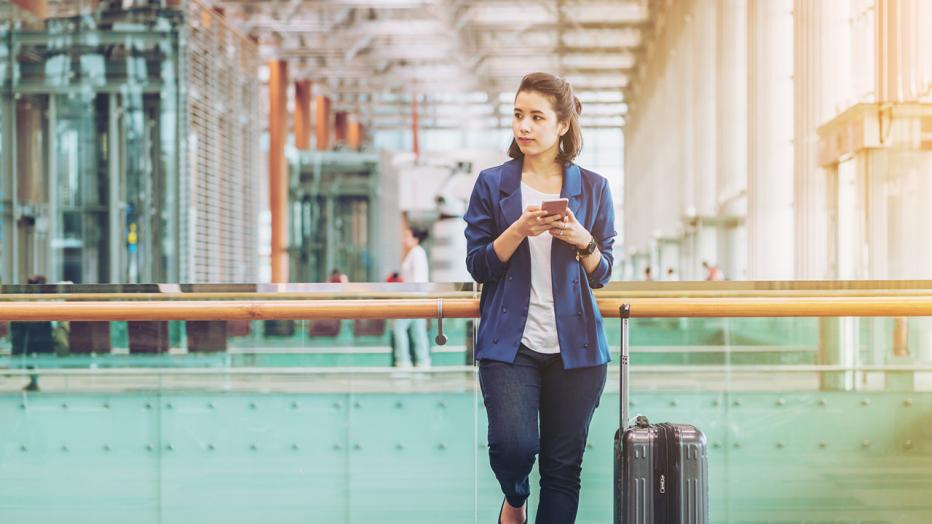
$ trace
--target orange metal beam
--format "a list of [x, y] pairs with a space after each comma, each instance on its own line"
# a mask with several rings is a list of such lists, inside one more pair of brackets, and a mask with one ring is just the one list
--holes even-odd
[[336, 144], [340, 144], [347, 145], [349, 132], [348, 130], [349, 124], [348, 113], [341, 111], [337, 111], [334, 115], [334, 136]]
[[330, 99], [325, 96], [319, 95], [315, 97], [316, 105], [316, 112], [315, 116], [316, 122], [316, 149], [319, 151], [327, 151], [330, 147], [331, 117], [330, 109], [331, 105]]
[[350, 115], [346, 143], [347, 147], [352, 150], [357, 150], [361, 149], [362, 141], [362, 131], [361, 124], [356, 119], [354, 115]]
[[12, 3], [30, 12], [38, 18], [43, 19], [48, 17], [48, 0], [12, 0]]
[[307, 80], [295, 81], [295, 114], [294, 129], [295, 145], [298, 150], [306, 150], [310, 149], [311, 125], [311, 82]]
[[273, 59], [269, 64], [269, 98], [270, 102], [269, 121], [269, 180], [271, 223], [271, 262], [272, 282], [279, 283], [288, 282], [289, 265], [287, 232], [288, 188], [284, 149], [288, 130], [287, 121], [287, 89], [288, 83], [287, 62]]

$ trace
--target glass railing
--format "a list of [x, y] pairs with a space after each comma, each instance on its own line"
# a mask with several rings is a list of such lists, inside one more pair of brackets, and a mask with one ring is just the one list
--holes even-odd
[[[15, 349], [15, 331], [29, 332], [28, 326], [0, 322], [0, 367], [75, 368], [112, 368], [133, 367], [156, 368], [218, 367], [384, 367], [393, 365], [393, 321], [380, 318], [319, 319], [270, 320], [157, 321], [71, 321], [32, 326], [46, 342], [33, 342], [33, 348]], [[13, 300], [90, 302], [101, 301], [163, 302], [167, 301], [209, 303], [328, 300], [374, 299], [383, 301], [398, 299], [447, 299], [472, 300], [478, 297], [471, 284], [418, 285], [410, 284], [327, 284], [309, 285], [278, 285], [93, 285], [4, 286], [0, 304]], [[431, 362], [435, 367], [472, 365], [473, 320], [469, 318], [444, 318], [443, 327], [446, 343], [438, 346], [435, 341], [440, 323], [435, 319], [428, 319], [428, 338], [431, 343]]]
[[[449, 318], [449, 304], [478, 300], [472, 285], [357, 285], [209, 286], [7, 286], [0, 289], [0, 313], [42, 302], [55, 304], [73, 316], [82, 303], [156, 304], [175, 303], [245, 304], [254, 320], [82, 320], [3, 323], [0, 356], [0, 410], [5, 429], [0, 436], [0, 522], [193, 522], [437, 522], [493, 522], [502, 500], [488, 463], [485, 413], [471, 357], [474, 318]], [[597, 292], [606, 312], [621, 301], [631, 302], [635, 316], [631, 324], [631, 412], [662, 421], [692, 423], [707, 433], [710, 456], [711, 515], [714, 522], [932, 522], [932, 320], [927, 298], [932, 300], [932, 283], [922, 282], [613, 284]], [[267, 319], [261, 305], [341, 300], [363, 316], [374, 301], [394, 311], [406, 304], [443, 301], [445, 345], [436, 345], [437, 315], [431, 320], [431, 368], [393, 368], [392, 319], [322, 321], [318, 312], [302, 320]], [[678, 309], [709, 299], [769, 301], [841, 298], [899, 315], [873, 317], [796, 316], [782, 317], [638, 317], [638, 305], [660, 298], [679, 300]], [[609, 522], [611, 517], [612, 437], [619, 423], [617, 358], [590, 430], [578, 523]], [[618, 318], [605, 318], [610, 343], [618, 350]], [[883, 309], [895, 300], [911, 300], [905, 309]], [[536, 506], [537, 478], [533, 476], [531, 508]]]

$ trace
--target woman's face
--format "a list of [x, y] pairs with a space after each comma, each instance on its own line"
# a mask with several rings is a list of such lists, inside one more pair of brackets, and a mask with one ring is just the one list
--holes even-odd
[[522, 153], [526, 156], [534, 156], [547, 152], [551, 152], [555, 155], [559, 148], [559, 139], [568, 130], [568, 124], [559, 121], [548, 96], [532, 91], [522, 91], [517, 94], [514, 105], [513, 128], [514, 137]]

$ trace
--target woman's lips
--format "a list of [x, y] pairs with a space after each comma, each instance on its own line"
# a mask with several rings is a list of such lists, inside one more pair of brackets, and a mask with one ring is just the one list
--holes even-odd
[[527, 138], [523, 138], [519, 137], [518, 139], [517, 137], [518, 142], [522, 144], [527, 144], [533, 141], [533, 139]]

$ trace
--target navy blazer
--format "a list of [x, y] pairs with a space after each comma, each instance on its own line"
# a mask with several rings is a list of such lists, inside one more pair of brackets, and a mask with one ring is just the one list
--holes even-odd
[[[528, 239], [523, 241], [508, 262], [501, 262], [493, 248], [493, 241], [523, 214], [521, 187], [522, 159], [515, 159], [498, 166], [482, 171], [475, 184], [465, 216], [467, 245], [466, 265], [473, 278], [482, 285], [480, 312], [481, 317], [476, 344], [476, 358], [514, 362], [523, 334], [528, 314], [532, 271]], [[563, 363], [565, 369], [601, 365], [610, 361], [610, 354], [603, 327], [603, 321], [591, 289], [603, 287], [610, 279], [613, 262], [612, 248], [616, 234], [614, 223], [614, 210], [608, 182], [604, 177], [571, 164], [565, 168], [561, 196], [569, 199], [569, 205], [578, 220], [593, 236], [601, 252], [601, 260], [594, 271], [587, 275], [584, 266], [575, 259], [576, 248], [554, 238], [551, 254], [552, 282], [557, 333]]]

